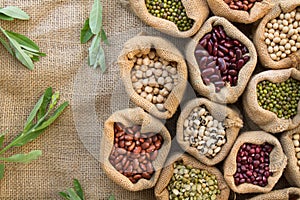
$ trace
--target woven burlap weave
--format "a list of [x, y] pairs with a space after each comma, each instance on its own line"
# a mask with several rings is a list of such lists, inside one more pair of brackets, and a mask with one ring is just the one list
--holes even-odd
[[300, 198], [300, 190], [299, 188], [291, 187], [292, 188], [288, 188], [279, 190], [275, 190], [271, 192], [266, 194], [262, 194], [257, 196], [250, 199], [248, 200], [296, 200]]
[[[17, 62], [0, 44], [0, 128], [0, 132], [8, 131], [6, 143], [21, 131], [28, 115], [40, 96], [47, 87], [52, 86], [54, 90], [61, 92], [61, 101], [69, 100], [71, 105], [55, 123], [37, 140], [21, 148], [14, 149], [14, 153], [25, 152], [35, 149], [43, 150], [43, 156], [30, 164], [7, 164], [5, 177], [0, 182], [0, 200], [27, 200], [60, 199], [58, 192], [72, 186], [73, 177], [79, 179], [85, 191], [86, 199], [108, 199], [110, 194], [115, 194], [117, 199], [142, 199], [151, 200], [155, 197], [152, 189], [133, 193], [123, 189], [108, 178], [100, 167], [100, 162], [92, 156], [83, 144], [77, 132], [78, 128], [76, 124], [85, 131], [86, 136], [93, 131], [88, 123], [83, 125], [72, 118], [75, 107], [79, 107], [84, 103], [92, 107], [96, 106], [90, 102], [73, 102], [73, 83], [76, 79], [77, 70], [87, 72], [98, 77], [99, 83], [83, 77], [77, 77], [82, 83], [82, 98], [96, 97], [98, 116], [103, 122], [111, 113], [110, 107], [112, 92], [115, 86], [115, 81], [119, 75], [117, 66], [108, 64], [108, 70], [105, 75], [101, 75], [100, 70], [94, 70], [86, 65], [87, 61], [87, 51], [90, 44], [80, 45], [80, 30], [88, 15], [94, 0], [79, 0], [75, 1], [67, 0], [0, 0], [0, 7], [11, 5], [18, 6], [27, 12], [32, 18], [28, 21], [0, 22], [2, 27], [25, 35], [37, 42], [43, 52], [47, 53], [47, 57], [41, 58], [41, 61], [36, 63], [34, 71], [30, 71]], [[144, 27], [140, 20], [121, 6], [115, 1], [103, 0], [104, 19], [103, 23], [109, 37], [119, 38], [127, 31]], [[92, 114], [82, 107], [78, 112], [81, 116], [81, 121], [85, 121]], [[110, 40], [112, 48], [121, 49], [123, 44], [120, 40]], [[106, 57], [116, 59], [119, 51], [106, 51]], [[86, 94], [87, 88], [99, 84], [97, 95], [91, 92]], [[103, 130], [98, 130], [99, 137]]]

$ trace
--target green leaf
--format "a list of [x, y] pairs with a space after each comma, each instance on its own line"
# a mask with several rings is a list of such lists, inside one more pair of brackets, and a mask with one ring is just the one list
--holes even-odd
[[28, 117], [24, 127], [24, 132], [26, 132], [32, 127], [33, 123], [33, 121], [42, 104], [43, 104], [44, 98], [44, 93], [40, 98], [38, 102], [37, 102], [35, 106], [29, 115], [29, 117]]
[[102, 23], [102, 5], [100, 0], [94, 0], [94, 4], [93, 4], [89, 19], [89, 23], [92, 33], [97, 34], [101, 31]]
[[27, 133], [23, 134], [20, 135], [11, 142], [11, 147], [19, 147], [24, 145], [32, 141], [42, 134], [46, 129], [47, 128], [40, 130], [36, 131], [35, 129], [35, 131], [31, 131]]
[[89, 49], [89, 64], [90, 66], [94, 66], [95, 62], [96, 64], [97, 59], [98, 51], [99, 53], [101, 39], [100, 34], [98, 34], [93, 38], [92, 43]]
[[32, 151], [27, 154], [16, 154], [8, 158], [0, 158], [0, 160], [8, 162], [13, 162], [24, 163], [28, 163], [32, 161], [37, 159], [42, 155], [42, 151], [38, 150], [34, 150]]
[[110, 45], [109, 41], [108, 41], [106, 33], [104, 29], [102, 27], [101, 32], [101, 39], [106, 45]]
[[8, 6], [4, 8], [2, 8], [0, 9], [0, 13], [4, 14], [10, 17], [23, 20], [28, 20], [30, 18], [28, 14], [19, 8], [14, 6]]
[[110, 195], [109, 200], [115, 200], [115, 199], [114, 195]]
[[0, 180], [4, 177], [5, 169], [5, 165], [4, 164], [0, 164]]
[[35, 56], [31, 57], [32, 61], [35, 62], [40, 60], [38, 56]]
[[18, 42], [11, 38], [9, 38], [10, 41], [13, 47], [14, 47], [15, 53], [16, 58], [25, 66], [29, 69], [33, 71], [34, 65], [30, 57], [23, 51], [18, 43]]
[[55, 92], [52, 96], [51, 98], [51, 102], [49, 108], [51, 111], [55, 106], [56, 105], [60, 95], [59, 92]]
[[5, 134], [7, 133], [3, 133], [1, 134], [0, 135], [0, 148], [2, 148], [5, 137]]
[[52, 95], [52, 88], [50, 87], [48, 88], [47, 88], [43, 96], [43, 102], [39, 109], [37, 116], [37, 120], [40, 120], [46, 113], [47, 108], [49, 103], [50, 103]]
[[99, 49], [96, 60], [96, 64], [95, 62], [94, 67], [95, 68], [98, 66], [100, 66], [102, 73], [105, 72], [106, 68], [105, 57], [105, 53], [101, 45], [99, 48]]
[[87, 42], [92, 38], [93, 34], [91, 31], [89, 24], [89, 20], [88, 18], [85, 22], [85, 23], [81, 31], [81, 33], [80, 40], [82, 44], [86, 43]]
[[13, 18], [8, 16], [1, 13], [0, 14], [0, 19], [2, 20], [11, 21], [15, 19]]
[[32, 41], [32, 40], [25, 36], [21, 34], [16, 33], [11, 31], [7, 31], [7, 30], [5, 31], [8, 36], [16, 41], [20, 44], [20, 46], [30, 51], [38, 53], [39, 52], [39, 48], [37, 44]]
[[71, 200], [82, 200], [76, 193], [73, 188], [71, 188], [67, 190], [68, 194], [69, 195]]
[[11, 55], [13, 55], [13, 51], [11, 47], [9, 45], [4, 39], [0, 37], [0, 41], [1, 43], [7, 50]]
[[67, 200], [70, 200], [70, 197], [64, 192], [59, 192], [59, 195]]
[[78, 196], [83, 200], [84, 198], [84, 196], [82, 188], [78, 180], [76, 179], [74, 179], [73, 182], [74, 188]]
[[60, 105], [54, 113], [48, 120], [44, 122], [38, 127], [33, 131], [38, 131], [43, 130], [52, 124], [60, 115], [69, 104], [68, 102], [64, 102], [64, 103]]

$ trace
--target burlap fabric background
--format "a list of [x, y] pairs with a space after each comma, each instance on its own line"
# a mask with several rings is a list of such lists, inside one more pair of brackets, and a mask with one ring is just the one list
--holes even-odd
[[[93, 0], [79, 0], [75, 1], [67, 0], [0, 0], [0, 6], [13, 5], [18, 6], [25, 10], [32, 18], [28, 21], [0, 22], [2, 27], [26, 35], [37, 42], [43, 52], [47, 53], [47, 57], [42, 58], [40, 62], [36, 63], [34, 71], [29, 71], [10, 56], [4, 48], [0, 45], [0, 98], [0, 132], [9, 130], [7, 142], [21, 130], [28, 115], [39, 97], [48, 86], [60, 91], [62, 100], [69, 100], [72, 104], [54, 124], [37, 140], [23, 148], [15, 149], [15, 152], [27, 152], [33, 149], [43, 149], [43, 156], [38, 160], [29, 164], [7, 164], [5, 178], [0, 181], [0, 200], [22, 199], [26, 200], [33, 199], [39, 200], [48, 199], [60, 199], [58, 192], [72, 186], [72, 179], [76, 178], [80, 180], [85, 191], [87, 199], [107, 199], [110, 194], [114, 193], [117, 199], [154, 199], [153, 190], [132, 193], [123, 189], [108, 179], [101, 169], [98, 160], [86, 149], [76, 130], [80, 128], [85, 129], [87, 135], [92, 132], [90, 128], [93, 124], [87, 124], [78, 128], [73, 119], [73, 111], [80, 103], [73, 100], [73, 85], [78, 70], [85, 71], [99, 78], [99, 83], [91, 80], [78, 77], [82, 82], [82, 98], [88, 99], [83, 103], [94, 105], [88, 101], [89, 95], [93, 97], [94, 93], [87, 93], [89, 87], [99, 84], [96, 99], [97, 105], [95, 109], [102, 114], [99, 118], [107, 119], [112, 112], [108, 106], [111, 101], [111, 94], [114, 87], [114, 82], [119, 77], [117, 65], [109, 66], [107, 74], [101, 75], [100, 70], [94, 70], [86, 67], [88, 45], [81, 45], [79, 40], [81, 27], [88, 16]], [[122, 35], [122, 32], [132, 29], [144, 27], [140, 20], [120, 6], [116, 1], [103, 0], [104, 12], [104, 26], [109, 37]], [[76, 111], [82, 114], [81, 121], [86, 120], [92, 114], [84, 107]], [[122, 41], [116, 40], [111, 40], [111, 46], [120, 49], [122, 48]], [[106, 51], [108, 58], [117, 57], [118, 51]]]

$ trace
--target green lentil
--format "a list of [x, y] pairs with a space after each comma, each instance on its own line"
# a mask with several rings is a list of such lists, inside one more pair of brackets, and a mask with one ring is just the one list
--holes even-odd
[[290, 119], [294, 117], [297, 113], [297, 109], [298, 103], [300, 99], [300, 82], [292, 78], [290, 78], [284, 82], [278, 83], [273, 83], [269, 81], [263, 81], [257, 84], [257, 95], [258, 103], [261, 107], [274, 113], [280, 118], [286, 119]]
[[173, 164], [174, 168], [173, 175], [167, 187], [169, 194], [169, 200], [185, 199], [194, 200], [192, 199], [199, 200], [197, 199], [206, 200], [215, 200], [220, 193], [218, 182], [215, 175], [209, 174], [208, 171], [192, 168], [190, 165], [186, 166], [181, 162], [177, 162]]
[[179, 0], [145, 0], [145, 3], [149, 13], [157, 17], [168, 20], [176, 24], [176, 25], [180, 31], [186, 31], [192, 28], [194, 21], [193, 19], [188, 18], [186, 11], [181, 1]]

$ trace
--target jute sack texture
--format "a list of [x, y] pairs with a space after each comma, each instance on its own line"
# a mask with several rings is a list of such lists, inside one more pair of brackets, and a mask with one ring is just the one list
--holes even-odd
[[286, 169], [284, 173], [285, 176], [288, 182], [293, 186], [295, 186], [300, 187], [300, 173], [299, 168], [297, 164], [298, 158], [297, 160], [295, 149], [292, 138], [294, 133], [300, 133], [300, 127], [297, 127], [297, 128], [290, 131], [288, 131], [282, 134], [280, 140], [281, 143], [284, 151], [288, 159], [288, 161]]
[[[161, 119], [167, 119], [172, 117], [181, 101], [186, 87], [188, 74], [186, 65], [185, 60], [181, 53], [176, 48], [173, 44], [166, 40], [158, 37], [146, 36], [137, 36], [127, 41], [118, 59], [118, 64], [120, 68], [120, 75], [125, 87], [127, 93], [132, 101], [138, 106], [142, 108], [154, 116]], [[164, 104], [166, 111], [159, 111], [155, 105], [142, 97], [134, 90], [131, 79], [131, 71], [134, 66], [134, 62], [129, 59], [140, 53], [145, 54], [150, 52], [151, 48], [155, 49], [158, 55], [168, 61], [173, 61], [177, 62], [178, 84], [174, 86], [167, 99]]]
[[265, 37], [264, 35], [266, 26], [269, 21], [278, 17], [282, 13], [290, 12], [300, 5], [300, 4], [299, 0], [290, 0], [286, 1], [281, 1], [262, 19], [254, 35], [253, 41], [257, 50], [258, 55], [261, 62], [264, 67], [274, 69], [281, 69], [293, 67], [299, 67], [300, 61], [300, 52], [299, 50], [291, 54], [287, 57], [279, 61], [275, 61], [271, 59], [270, 55], [268, 52], [268, 47], [266, 43], [265, 42]]
[[[277, 138], [270, 134], [262, 131], [251, 131], [249, 132], [245, 132], [240, 135], [233, 146], [231, 151], [226, 160], [223, 167], [224, 169], [224, 177], [226, 181], [229, 186], [234, 192], [241, 193], [265, 193], [270, 192], [275, 185], [278, 181], [282, 174], [287, 163], [287, 159], [284, 153], [280, 143]], [[248, 183], [244, 183], [236, 186], [234, 182], [234, 175], [237, 170], [236, 158], [239, 150], [242, 145], [246, 143], [261, 145], [266, 142], [274, 146], [270, 154], [270, 165], [269, 163], [270, 172], [273, 172], [273, 175], [268, 178], [268, 185], [264, 187]]]
[[186, 38], [193, 36], [199, 29], [207, 18], [209, 14], [209, 9], [206, 0], [181, 0], [184, 7], [186, 11], [188, 17], [194, 20], [194, 24], [190, 30], [184, 31], [180, 31], [174, 23], [168, 20], [156, 17], [149, 13], [145, 4], [145, 0], [119, 0], [122, 2], [130, 5], [130, 7], [135, 14], [145, 23], [150, 26], [162, 32], [175, 37]]
[[[243, 92], [255, 68], [257, 61], [257, 56], [255, 48], [252, 42], [240, 31], [227, 20], [222, 17], [210, 17], [204, 24], [199, 31], [187, 45], [185, 54], [186, 56], [191, 84], [196, 91], [201, 95], [213, 101], [220, 103], [235, 103]], [[238, 40], [248, 48], [249, 52], [250, 59], [242, 68], [239, 73], [238, 78], [237, 86], [232, 87], [228, 84], [217, 93], [215, 91], [215, 87], [213, 84], [207, 85], [202, 81], [201, 72], [194, 54], [196, 47], [201, 39], [207, 33], [211, 32], [213, 27], [218, 25], [223, 26], [225, 31], [228, 36]]]
[[173, 165], [176, 162], [181, 161], [185, 165], [189, 165], [196, 169], [207, 170], [208, 173], [215, 175], [218, 182], [219, 189], [221, 192], [217, 197], [218, 200], [227, 200], [229, 197], [230, 190], [226, 183], [222, 174], [217, 168], [208, 166], [205, 165], [200, 162], [187, 154], [174, 153], [168, 160], [166, 163], [167, 164], [162, 171], [154, 190], [155, 194], [157, 200], [168, 200], [169, 198], [169, 193], [167, 187], [173, 175], [174, 168]]
[[[176, 138], [178, 143], [182, 149], [197, 159], [202, 163], [209, 166], [212, 166], [220, 162], [225, 159], [234, 143], [238, 135], [239, 131], [243, 126], [243, 122], [239, 115], [239, 113], [232, 109], [223, 105], [218, 104], [210, 101], [204, 98], [199, 98], [189, 101], [185, 106], [181, 112], [177, 124], [177, 131]], [[220, 122], [223, 122], [226, 129], [226, 143], [221, 147], [221, 151], [213, 158], [208, 158], [207, 156], [200, 154], [197, 148], [190, 146], [190, 141], [184, 141], [184, 126], [183, 126], [185, 119], [187, 119], [189, 115], [195, 107], [205, 106], [208, 111], [214, 118]]]
[[262, 194], [254, 197], [248, 200], [298, 200], [300, 197], [300, 190], [299, 188], [291, 187], [292, 188], [288, 188], [279, 190], [275, 190], [271, 192], [266, 194]]
[[[104, 134], [102, 138], [101, 145], [101, 166], [107, 176], [117, 184], [128, 190], [133, 191], [138, 191], [154, 187], [158, 179], [160, 173], [169, 151], [171, 146], [171, 138], [169, 132], [159, 120], [146, 113], [143, 109], [139, 108], [135, 108], [133, 109], [127, 109], [115, 112], [108, 118], [104, 125]], [[114, 144], [114, 122], [120, 122], [126, 127], [131, 127], [134, 125], [141, 125], [141, 133], [147, 133], [152, 132], [161, 134], [164, 140], [164, 142], [160, 150], [157, 158], [152, 163], [155, 171], [150, 180], [140, 179], [137, 183], [133, 184], [129, 179], [117, 171], [111, 164], [109, 160], [109, 157]]]
[[289, 69], [275, 70], [271, 70], [265, 71], [254, 76], [253, 76], [248, 85], [243, 97], [243, 104], [244, 110], [249, 118], [261, 128], [265, 131], [273, 133], [277, 133], [293, 129], [300, 125], [300, 113], [299, 111], [300, 107], [298, 101], [298, 108], [296, 116], [292, 119], [284, 119], [278, 118], [276, 114], [272, 112], [262, 108], [258, 103], [257, 96], [257, 84], [262, 81], [267, 80], [274, 83], [278, 83], [283, 82], [289, 78], [293, 78], [300, 81], [300, 71], [293, 68]]
[[226, 4], [224, 0], [207, 0], [207, 2], [209, 6], [213, 13], [217, 16], [225, 17], [227, 19], [232, 22], [236, 22], [245, 24], [249, 24], [255, 22], [265, 16], [272, 8], [275, 4], [274, 0], [262, 0], [264, 1], [254, 3], [254, 5], [250, 10], [250, 12], [242, 10], [236, 10], [232, 9]]

